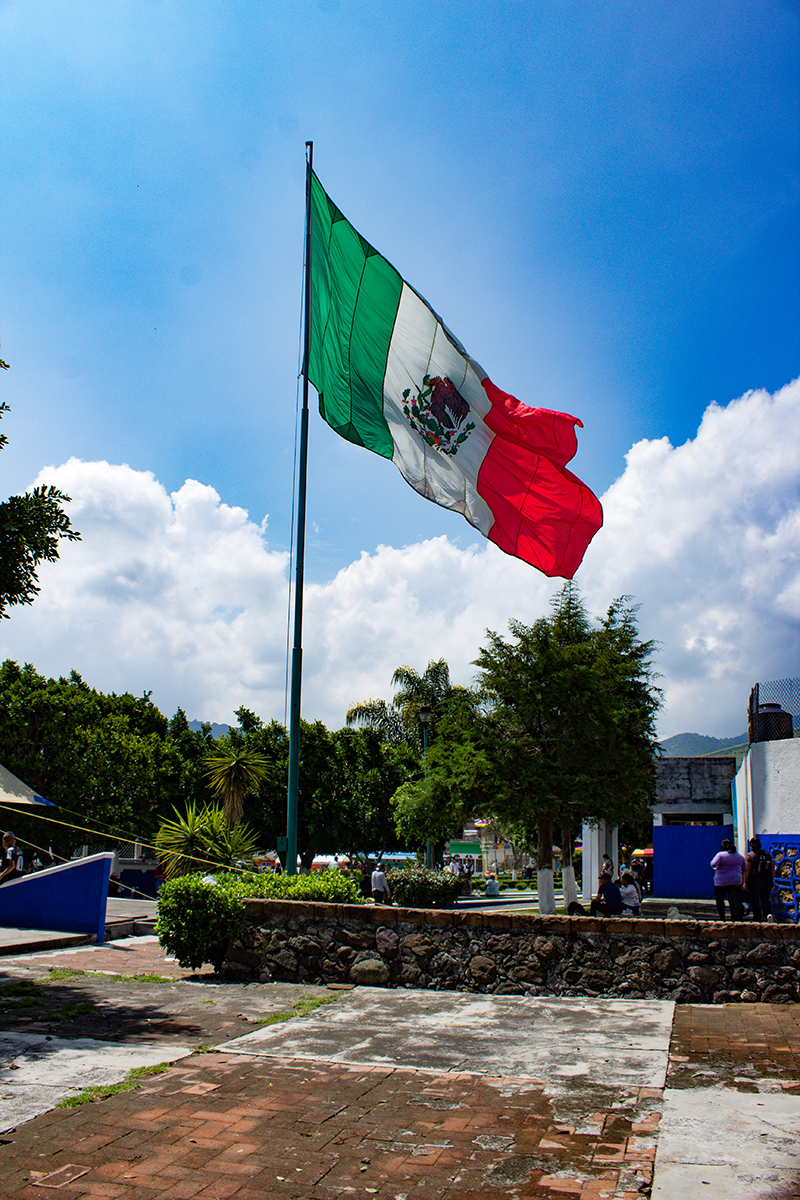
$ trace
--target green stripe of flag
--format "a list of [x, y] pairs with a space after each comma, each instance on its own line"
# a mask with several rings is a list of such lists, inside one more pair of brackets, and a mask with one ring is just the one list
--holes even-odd
[[308, 377], [319, 394], [320, 414], [341, 437], [391, 459], [395, 447], [383, 413], [383, 385], [387, 359], [403, 283], [395, 269], [359, 235], [327, 196], [316, 176], [312, 174], [311, 212], [312, 230], [311, 333]]

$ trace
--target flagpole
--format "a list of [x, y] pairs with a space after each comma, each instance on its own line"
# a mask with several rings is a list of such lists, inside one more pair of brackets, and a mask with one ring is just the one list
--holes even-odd
[[306, 142], [307, 149], [304, 308], [303, 393], [298, 469], [298, 497], [295, 560], [294, 637], [292, 654], [289, 732], [289, 760], [287, 798], [286, 871], [290, 876], [297, 873], [297, 864], [300, 718], [302, 673], [302, 635], [307, 466], [308, 425], [309, 421], [308, 392], [308, 370], [310, 347], [311, 269], [311, 177], [313, 162], [313, 142]]

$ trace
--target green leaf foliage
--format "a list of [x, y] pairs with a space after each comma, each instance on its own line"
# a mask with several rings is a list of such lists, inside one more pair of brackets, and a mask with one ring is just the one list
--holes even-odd
[[243, 914], [240, 900], [199, 875], [185, 875], [163, 884], [158, 900], [158, 917], [155, 930], [160, 943], [168, 953], [174, 956], [181, 967], [198, 970], [207, 962], [212, 963], [216, 972], [220, 971], [228, 943], [237, 935], [243, 924]]
[[655, 720], [662, 698], [651, 665], [652, 643], [639, 641], [635, 608], [626, 597], [614, 602], [599, 623], [589, 617], [574, 583], [567, 583], [553, 602], [553, 614], [528, 626], [511, 621], [509, 641], [492, 632], [476, 661], [487, 706], [487, 717], [480, 743], [492, 768], [494, 792], [492, 811], [514, 838], [538, 837], [540, 862], [549, 863], [553, 824], [568, 830], [584, 819], [619, 825], [645, 816], [655, 795]]
[[306, 875], [276, 875], [269, 873], [230, 873], [216, 876], [217, 886], [227, 894], [241, 900], [248, 898], [286, 899], [332, 903], [364, 904], [364, 898], [353, 879], [336, 870], [327, 870]]
[[165, 820], [159, 828], [155, 842], [168, 879], [196, 871], [231, 867], [240, 862], [251, 862], [257, 850], [257, 837], [247, 824], [240, 823], [231, 828], [220, 805], [209, 804], [201, 808], [190, 802], [183, 816], [175, 809], [175, 820]]
[[48, 810], [53, 823], [30, 811], [13, 815], [16, 835], [46, 849], [51, 842], [56, 853], [68, 858], [77, 846], [103, 837], [106, 828], [126, 840], [138, 836], [146, 841], [154, 836], [161, 812], [167, 813], [191, 788], [183, 758], [168, 733], [168, 721], [146, 695], [102, 693], [90, 687], [76, 672], [55, 679], [42, 677], [30, 663], [22, 667], [8, 659], [0, 667], [0, 762], [42, 795], [59, 806], [59, 811]]
[[[0, 617], [8, 617], [6, 610], [9, 606], [31, 604], [40, 590], [37, 575], [37, 567], [44, 561], [57, 562], [59, 542], [63, 539], [71, 541], [80, 540], [80, 534], [71, 528], [71, 521], [61, 506], [71, 498], [53, 486], [41, 485], [22, 495], [12, 496], [0, 506]], [[0, 403], [0, 419], [9, 409], [5, 403]], [[7, 443], [6, 435], [0, 435], [0, 450]]]
[[389, 880], [393, 896], [397, 903], [405, 907], [426, 908], [450, 908], [454, 906], [461, 891], [461, 879], [449, 872], [416, 868], [390, 872]]
[[238, 745], [229, 745], [207, 756], [205, 774], [208, 785], [216, 797], [222, 800], [225, 819], [229, 826], [235, 826], [242, 818], [244, 796], [257, 790], [259, 784], [269, 773], [269, 764], [265, 757], [249, 747]]

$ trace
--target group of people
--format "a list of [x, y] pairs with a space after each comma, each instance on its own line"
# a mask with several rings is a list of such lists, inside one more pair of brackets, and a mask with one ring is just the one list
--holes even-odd
[[643, 892], [642, 883], [631, 871], [623, 869], [616, 879], [612, 861], [609, 855], [604, 854], [597, 895], [591, 901], [589, 915], [609, 917], [630, 915], [639, 917]]
[[775, 865], [771, 855], [763, 848], [758, 835], [749, 840], [749, 850], [746, 857], [736, 851], [734, 843], [728, 838], [722, 841], [720, 850], [709, 864], [714, 870], [714, 886], [716, 906], [720, 921], [726, 919], [726, 898], [730, 909], [730, 919], [735, 922], [744, 920], [744, 902], [747, 895], [755, 922], [771, 920], [770, 898], [774, 885]]
[[462, 894], [466, 896], [472, 895], [472, 880], [474, 873], [474, 864], [471, 858], [466, 859], [462, 861], [457, 855], [451, 861], [446, 869], [452, 874], [460, 877], [462, 885]]
[[[720, 850], [709, 864], [714, 871], [714, 886], [716, 906], [720, 921], [726, 919], [726, 900], [730, 909], [730, 919], [735, 922], [744, 920], [745, 901], [749, 899], [754, 921], [771, 921], [770, 898], [774, 885], [775, 865], [771, 855], [763, 848], [759, 838], [755, 836], [749, 840], [749, 850], [746, 856], [737, 852], [734, 844], [729, 838], [722, 841]], [[591, 902], [589, 915], [608, 917], [641, 914], [642, 881], [630, 871], [622, 869], [615, 880], [612, 861], [606, 853], [603, 859], [597, 894]], [[585, 915], [585, 909], [574, 901], [568, 908], [569, 915]]]

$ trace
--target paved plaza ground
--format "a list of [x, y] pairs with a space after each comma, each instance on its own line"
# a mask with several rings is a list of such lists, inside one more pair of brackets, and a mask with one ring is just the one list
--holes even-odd
[[[223, 984], [210, 975], [184, 971], [149, 937], [131, 937], [101, 946], [68, 947], [0, 957], [0, 1197], [143, 1197], [253, 1200], [257, 1198], [423, 1200], [519, 1197], [693, 1200], [695, 1196], [779, 1200], [800, 1196], [800, 1005], [675, 1006], [670, 1002], [503, 996], [365, 988], [341, 989], [284, 984]], [[55, 1107], [60, 1101], [158, 1063], [174, 1063], [161, 1073], [140, 1075], [134, 1087], [75, 1107]]]

